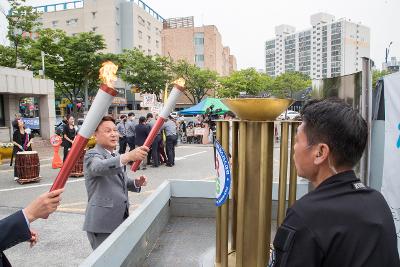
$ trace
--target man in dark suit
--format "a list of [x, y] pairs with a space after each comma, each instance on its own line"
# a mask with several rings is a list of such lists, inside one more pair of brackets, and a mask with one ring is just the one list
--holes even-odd
[[[135, 145], [138, 146], [143, 146], [144, 143], [150, 131], [150, 127], [147, 125], [146, 124], [146, 118], [143, 116], [142, 115], [139, 119], [139, 125], [138, 123], [135, 127], [136, 138], [135, 136]], [[140, 168], [144, 170], [145, 168], [146, 170], [146, 160], [143, 160]]]
[[141, 186], [146, 185], [146, 177], [142, 176], [136, 180], [127, 178], [125, 165], [132, 161], [143, 160], [147, 155], [149, 149], [143, 146], [128, 152], [121, 155], [114, 152], [119, 140], [119, 134], [113, 118], [109, 116], [103, 118], [95, 132], [96, 142], [96, 146], [87, 152], [85, 156], [84, 162], [85, 184], [88, 196], [88, 205], [87, 205], [83, 230], [87, 232], [89, 241], [93, 249], [95, 249], [129, 216], [129, 206], [128, 191], [141, 192]]
[[[158, 132], [152, 144], [151, 149], [152, 167], [159, 167], [160, 163], [160, 156], [159, 151], [160, 143], [162, 140], [161, 131], [165, 128], [161, 128]], [[150, 128], [150, 131], [155, 124], [157, 122], [152, 113], [148, 113], [147, 116], [147, 124]]]
[[30, 240], [31, 247], [36, 244], [38, 237], [37, 232], [30, 230], [30, 223], [39, 218], [46, 219], [50, 214], [56, 210], [61, 200], [60, 196], [64, 189], [60, 189], [50, 192], [46, 192], [29, 204], [26, 208], [15, 213], [1, 220], [0, 221], [0, 267], [12, 266], [3, 252], [3, 251], [19, 243]]

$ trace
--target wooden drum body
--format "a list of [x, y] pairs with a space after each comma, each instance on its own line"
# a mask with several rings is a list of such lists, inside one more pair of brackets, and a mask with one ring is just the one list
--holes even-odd
[[[86, 148], [85, 150], [83, 150], [81, 154], [80, 154], [78, 159], [76, 163], [72, 169], [71, 172], [70, 176], [75, 177], [80, 177], [84, 176], [83, 171], [83, 166], [84, 156], [86, 152]], [[74, 156], [69, 154], [68, 156]]]
[[15, 164], [17, 172], [18, 182], [22, 184], [25, 183], [32, 182], [36, 182], [40, 180], [40, 165], [38, 153], [35, 151], [26, 151], [22, 152], [17, 152], [16, 157]]

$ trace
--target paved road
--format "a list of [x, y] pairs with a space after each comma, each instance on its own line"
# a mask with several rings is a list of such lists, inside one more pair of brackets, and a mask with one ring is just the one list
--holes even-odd
[[[83, 178], [69, 178], [60, 208], [46, 220], [39, 220], [32, 223], [31, 227], [39, 232], [39, 242], [34, 248], [30, 249], [28, 243], [22, 243], [10, 249], [5, 252], [14, 266], [77, 266], [92, 252], [85, 233], [82, 228], [87, 198]], [[195, 145], [177, 146], [176, 155], [176, 165], [171, 168], [164, 166], [157, 168], [149, 168], [143, 171], [138, 171], [136, 175], [145, 174], [149, 179], [148, 184], [140, 194], [130, 193], [131, 210], [136, 208], [164, 181], [168, 179], [189, 179], [193, 180], [204, 179], [214, 179], [215, 175], [212, 160], [212, 147]], [[43, 178], [39, 183], [20, 185], [12, 180], [13, 170], [6, 164], [0, 165], [0, 218], [5, 217], [9, 214], [25, 206], [34, 198], [49, 189], [59, 170], [51, 169], [50, 154], [41, 154], [41, 174]], [[134, 174], [129, 171], [131, 176]]]

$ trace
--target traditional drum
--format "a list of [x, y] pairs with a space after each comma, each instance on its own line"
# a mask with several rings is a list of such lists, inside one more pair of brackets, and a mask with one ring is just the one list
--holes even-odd
[[25, 151], [23, 152], [17, 152], [16, 157], [15, 163], [17, 174], [18, 180], [16, 181], [21, 184], [31, 182], [35, 182], [40, 180], [40, 174], [39, 176], [40, 168], [40, 164], [38, 154], [36, 151]]
[[[83, 150], [81, 154], [80, 154], [78, 159], [76, 163], [72, 169], [70, 175], [72, 177], [80, 177], [84, 176], [83, 171], [83, 166], [84, 156], [86, 152], [86, 148], [85, 150]], [[68, 157], [73, 155], [71, 155], [69, 153]]]

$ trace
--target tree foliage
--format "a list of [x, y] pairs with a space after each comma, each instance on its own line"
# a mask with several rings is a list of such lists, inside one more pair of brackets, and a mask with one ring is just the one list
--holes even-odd
[[39, 31], [40, 34], [38, 39], [32, 43], [28, 53], [24, 60], [25, 65], [31, 70], [36, 71], [42, 68], [41, 51], [44, 51], [45, 71], [45, 76], [53, 80], [55, 84], [56, 96], [68, 98], [72, 104], [76, 102], [78, 98], [82, 98], [86, 85], [90, 89], [97, 91], [98, 79], [98, 71], [105, 56], [99, 52], [105, 48], [105, 43], [103, 37], [92, 32], [80, 33], [74, 36], [67, 36], [64, 31], [48, 29]]
[[15, 67], [15, 61], [16, 63], [15, 57], [15, 53], [14, 49], [8, 46], [6, 46], [0, 45], [0, 66], [8, 67], [11, 68]]
[[270, 91], [272, 88], [273, 83], [273, 79], [269, 76], [265, 74], [257, 72], [254, 68], [250, 68], [237, 71], [233, 72], [230, 76], [223, 77], [219, 79], [220, 85], [218, 89], [218, 97], [235, 97], [239, 96], [241, 92], [245, 92], [248, 95], [258, 95]]
[[183, 60], [180, 60], [174, 64], [173, 69], [174, 74], [176, 78], [180, 77], [184, 78], [186, 82], [185, 86], [186, 90], [184, 92], [187, 98], [194, 104], [199, 103], [211, 90], [215, 90], [217, 83], [217, 72], [206, 69], [202, 69]]
[[15, 54], [13, 67], [18, 67], [18, 59], [23, 58], [26, 51], [25, 51], [33, 41], [30, 37], [30, 34], [37, 30], [40, 25], [39, 21], [38, 23], [39, 14], [33, 7], [24, 5], [26, 0], [9, 0], [10, 8], [11, 8], [9, 14], [7, 15], [8, 27], [8, 31], [7, 36], [11, 43], [11, 46], [14, 50]]
[[139, 88], [142, 93], [154, 93], [160, 101], [159, 96], [166, 86], [171, 80], [172, 75], [171, 72], [171, 62], [167, 58], [159, 56], [144, 55], [143, 52], [136, 48], [132, 50], [125, 50], [123, 54], [120, 55], [121, 67], [121, 78], [130, 84]]
[[372, 73], [372, 88], [376, 88], [375, 87], [379, 79], [386, 75], [390, 74], [391, 72], [387, 70], [374, 70]]
[[287, 97], [292, 98], [294, 93], [301, 91], [311, 86], [311, 79], [306, 75], [299, 72], [285, 72], [275, 78], [273, 85], [273, 89], [272, 91], [273, 95], [280, 97]]

